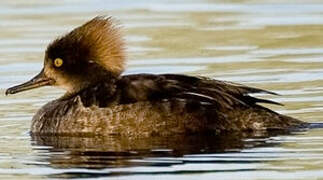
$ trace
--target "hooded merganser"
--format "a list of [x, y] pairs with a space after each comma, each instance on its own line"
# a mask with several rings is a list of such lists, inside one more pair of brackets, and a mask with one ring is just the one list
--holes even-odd
[[272, 92], [229, 82], [225, 82], [208, 78], [174, 74], [162, 74], [158, 75], [146, 74], [121, 75], [125, 63], [124, 43], [120, 35], [118, 27], [114, 25], [113, 20], [108, 17], [95, 17], [95, 18], [50, 43], [45, 53], [44, 66], [40, 73], [28, 82], [8, 89], [5, 94], [13, 94], [23, 91], [47, 85], [62, 87], [67, 91], [65, 95], [58, 99], [48, 103], [41, 108], [33, 118], [31, 128], [32, 134], [68, 134], [72, 135], [87, 134], [134, 136], [185, 134], [210, 132], [217, 133], [261, 130], [284, 129], [303, 126], [305, 123], [294, 118], [279, 114], [258, 104], [261, 103], [280, 104], [275, 102], [250, 96], [253, 93], [259, 93], [276, 94]]

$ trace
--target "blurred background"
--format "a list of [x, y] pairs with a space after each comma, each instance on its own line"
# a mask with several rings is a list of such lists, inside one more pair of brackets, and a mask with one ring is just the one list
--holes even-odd
[[[199, 178], [212, 179], [216, 177], [229, 179], [233, 177], [251, 179], [294, 179], [323, 178], [323, 148], [323, 133], [319, 128], [288, 135], [239, 140], [240, 147], [224, 147], [220, 153], [216, 150], [205, 152], [211, 140], [197, 147], [185, 146], [179, 154], [174, 153], [176, 143], [169, 145], [167, 140], [156, 140], [157, 144], [141, 146], [125, 146], [126, 155], [115, 148], [100, 150], [100, 154], [84, 154], [86, 147], [78, 148], [58, 147], [30, 137], [28, 133], [31, 119], [36, 110], [47, 102], [61, 96], [65, 91], [53, 88], [42, 88], [7, 97], [4, 96], [5, 89], [30, 79], [41, 69], [47, 44], [57, 37], [71, 30], [98, 15], [114, 16], [123, 28], [124, 37], [127, 43], [128, 68], [125, 73], [181, 73], [206, 76], [222, 80], [232, 81], [270, 90], [283, 95], [265, 97], [286, 104], [282, 107], [270, 107], [280, 112], [310, 122], [323, 122], [323, 0], [229, 0], [225, 1], [211, 0], [153, 0], [149, 1], [115, 0], [63, 0], [59, 1], [43, 0], [1, 0], [0, 5], [0, 178], [23, 179], [48, 178], [83, 178], [106, 177], [129, 179], [174, 178]], [[131, 153], [144, 148], [146, 153], [135, 156]], [[72, 165], [66, 162], [72, 159], [83, 159], [82, 163], [78, 160]], [[102, 141], [114, 142], [113, 147], [123, 147], [112, 139]], [[90, 169], [95, 162], [101, 165], [99, 169]], [[83, 140], [64, 139], [76, 143]], [[200, 140], [192, 140], [188, 144], [195, 142]], [[101, 154], [107, 151], [113, 154]], [[261, 147], [256, 146], [261, 142]]]

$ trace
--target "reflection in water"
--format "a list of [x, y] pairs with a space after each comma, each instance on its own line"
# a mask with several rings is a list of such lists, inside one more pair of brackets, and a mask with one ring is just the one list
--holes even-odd
[[[187, 136], [181, 135], [168, 137], [132, 138], [118, 137], [114, 136], [80, 137], [56, 136], [38, 136], [32, 135], [33, 149], [39, 152], [40, 157], [44, 156], [48, 157], [39, 161], [45, 161], [50, 167], [59, 168], [88, 168], [83, 172], [76, 171], [62, 172], [49, 177], [79, 177], [90, 176], [88, 177], [101, 176], [131, 175], [142, 174], [154, 174], [163, 173], [164, 169], [153, 171], [148, 170], [144, 171], [132, 171], [124, 168], [137, 167], [164, 167], [194, 163], [204, 164], [213, 163], [229, 164], [232, 163], [241, 163], [245, 164], [257, 162], [257, 159], [249, 158], [248, 160], [230, 159], [226, 159], [218, 153], [238, 152], [242, 149], [247, 149], [257, 147], [271, 147], [279, 144], [276, 142], [267, 142], [266, 138], [272, 136], [291, 133], [289, 132], [276, 131], [269, 134], [266, 132], [228, 134], [218, 135], [197, 135]], [[92, 169], [105, 169], [109, 167], [109, 171], [89, 171]], [[196, 170], [186, 170], [188, 171], [184, 173], [196, 173]], [[171, 172], [174, 173], [183, 173], [183, 170]], [[213, 171], [215, 169], [209, 169], [204, 172]], [[205, 154], [202, 158], [198, 156]], [[198, 172], [203, 172], [203, 170], [197, 170]]]

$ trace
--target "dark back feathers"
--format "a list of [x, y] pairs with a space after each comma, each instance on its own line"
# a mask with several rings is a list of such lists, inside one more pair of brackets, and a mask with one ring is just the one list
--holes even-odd
[[139, 101], [144, 101], [148, 100], [152, 101], [157, 100], [180, 99], [199, 103], [202, 105], [212, 105], [221, 108], [231, 109], [237, 106], [254, 106], [258, 103], [266, 103], [280, 105], [279, 103], [272, 101], [258, 98], [250, 96], [249, 94], [258, 93], [264, 93], [276, 95], [276, 93], [256, 88], [254, 88], [238, 84], [211, 79], [203, 77], [195, 77], [186, 75], [166, 74], [157, 75], [147, 74], [137, 74], [135, 75], [127, 75], [122, 77], [118, 82], [118, 89], [121, 89], [121, 103], [131, 103]]

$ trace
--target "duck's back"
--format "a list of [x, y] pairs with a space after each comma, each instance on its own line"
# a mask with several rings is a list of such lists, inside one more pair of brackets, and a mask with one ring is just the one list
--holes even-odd
[[250, 93], [274, 93], [237, 84], [204, 78], [199, 78], [190, 76], [167, 74], [161, 75], [140, 74], [123, 76], [117, 81], [112, 83], [103, 82], [92, 87], [86, 89], [71, 97], [58, 99], [47, 104], [34, 116], [31, 130], [34, 133], [77, 134], [81, 133], [92, 134], [110, 134], [128, 136], [138, 136], [205, 133], [209, 132], [214, 133], [219, 133], [231, 131], [265, 130], [274, 129], [286, 129], [304, 124], [303, 122], [287, 116], [281, 115], [257, 104], [258, 103], [269, 103], [278, 104], [274, 102], [249, 96]]

